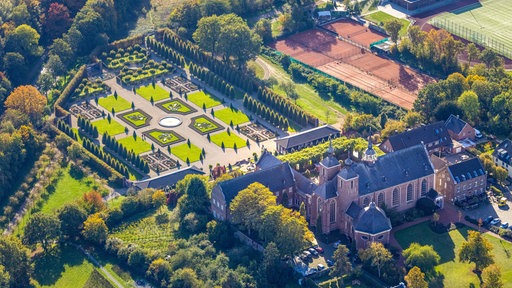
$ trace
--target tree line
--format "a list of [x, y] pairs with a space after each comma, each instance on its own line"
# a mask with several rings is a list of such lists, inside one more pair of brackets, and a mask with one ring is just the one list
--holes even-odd
[[258, 115], [262, 118], [268, 121], [273, 125], [280, 128], [287, 132], [289, 125], [288, 119], [277, 113], [272, 109], [253, 98], [245, 94], [243, 100], [243, 106], [252, 112]]
[[137, 168], [145, 173], [149, 173], [149, 167], [148, 163], [141, 158], [132, 151], [127, 149], [124, 145], [120, 144], [115, 138], [105, 133], [104, 133], [102, 137], [102, 142], [105, 146], [118, 155], [127, 161], [131, 163]]

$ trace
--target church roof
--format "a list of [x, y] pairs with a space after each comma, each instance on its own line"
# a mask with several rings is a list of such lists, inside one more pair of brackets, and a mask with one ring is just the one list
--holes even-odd
[[325, 125], [318, 127], [305, 131], [292, 135], [280, 138], [275, 140], [276, 144], [283, 147], [287, 149], [306, 144], [328, 137], [331, 135], [339, 135], [340, 131], [332, 126], [330, 125]]
[[309, 179], [300, 173], [294, 170], [293, 169], [293, 173], [296, 184], [296, 186], [299, 191], [300, 192], [304, 194], [311, 194], [317, 187], [317, 185], [315, 184]]
[[321, 163], [322, 165], [329, 168], [332, 167], [340, 165], [340, 164], [339, 160], [335, 157], [331, 155], [330, 155], [326, 157], [321, 161]]
[[167, 186], [172, 187], [179, 181], [183, 179], [186, 175], [191, 174], [195, 174], [202, 175], [205, 173], [193, 165], [184, 169], [177, 170], [167, 174], [144, 180], [135, 182], [132, 182], [134, 186], [140, 189], [151, 188], [160, 189], [158, 188], [163, 188]]
[[335, 177], [334, 179], [327, 181], [316, 188], [314, 192], [320, 197], [325, 200], [328, 199], [333, 198], [337, 196], [337, 188], [336, 184], [337, 182]]
[[351, 203], [346, 212], [346, 214], [350, 216], [353, 219], [357, 219], [360, 213], [363, 208], [362, 208], [354, 202], [351, 202]]
[[373, 201], [369, 206], [364, 208], [360, 213], [355, 223], [354, 228], [355, 231], [374, 235], [380, 233], [391, 230], [392, 226], [390, 221], [383, 210], [376, 206]]
[[423, 177], [434, 174], [434, 171], [427, 152], [424, 145], [421, 144], [387, 154], [378, 158], [372, 166], [362, 162], [355, 163], [347, 167], [342, 168], [338, 175], [346, 180], [354, 177], [359, 175], [358, 188], [359, 195], [365, 195]]
[[396, 151], [420, 144], [422, 142], [426, 144], [438, 142], [438, 144], [435, 144], [428, 149], [434, 149], [438, 147], [446, 146], [450, 146], [452, 142], [447, 129], [442, 121], [438, 122], [423, 126], [391, 136], [388, 139], [394, 151]]
[[227, 204], [229, 204], [238, 193], [240, 191], [246, 188], [251, 184], [257, 182], [261, 183], [271, 191], [274, 192], [289, 188], [295, 184], [295, 180], [293, 176], [291, 166], [287, 163], [282, 163], [282, 164], [266, 169], [260, 170], [235, 178], [221, 182], [218, 184], [221, 188]]
[[278, 159], [271, 153], [265, 150], [260, 157], [256, 163], [256, 166], [260, 168], [261, 169], [265, 169], [269, 168], [282, 164], [283, 162]]

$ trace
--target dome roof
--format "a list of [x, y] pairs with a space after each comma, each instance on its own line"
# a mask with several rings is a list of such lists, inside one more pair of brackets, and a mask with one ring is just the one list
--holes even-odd
[[375, 235], [392, 229], [392, 227], [389, 219], [381, 208], [377, 207], [373, 201], [369, 206], [364, 208], [360, 213], [354, 226], [354, 231]]

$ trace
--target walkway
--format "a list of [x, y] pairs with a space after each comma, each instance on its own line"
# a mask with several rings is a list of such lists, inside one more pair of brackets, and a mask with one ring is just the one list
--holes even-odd
[[103, 275], [107, 277], [108, 277], [109, 281], [116, 286], [121, 288], [125, 287], [120, 283], [119, 283], [115, 277], [98, 262], [95, 258], [80, 245], [77, 245], [73, 243], [70, 244], [74, 246], [84, 253], [87, 257], [97, 268], [101, 270]]

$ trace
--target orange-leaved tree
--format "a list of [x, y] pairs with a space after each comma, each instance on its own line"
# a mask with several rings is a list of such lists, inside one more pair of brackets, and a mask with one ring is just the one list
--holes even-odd
[[31, 119], [33, 121], [38, 119], [42, 113], [44, 108], [47, 103], [47, 99], [33, 86], [29, 85], [17, 87], [7, 98], [4, 104], [6, 108], [10, 109], [14, 109], [22, 112], [28, 115]]

